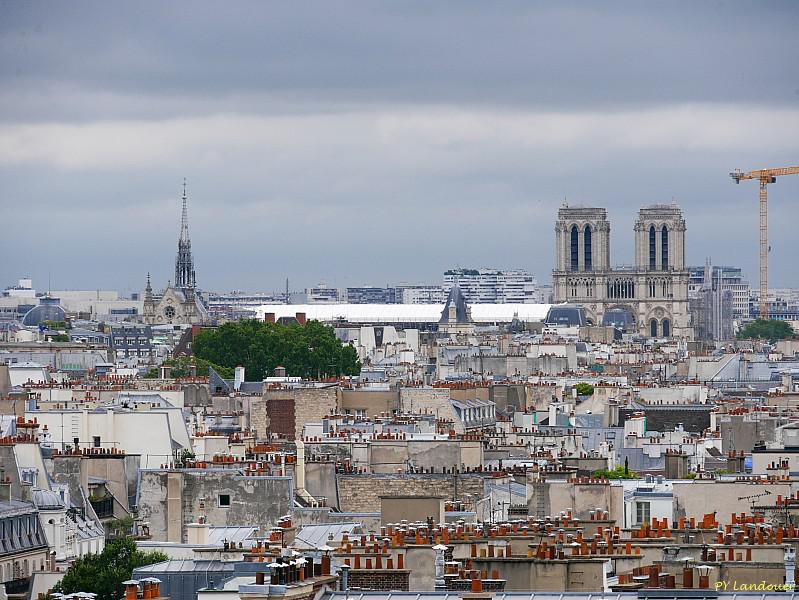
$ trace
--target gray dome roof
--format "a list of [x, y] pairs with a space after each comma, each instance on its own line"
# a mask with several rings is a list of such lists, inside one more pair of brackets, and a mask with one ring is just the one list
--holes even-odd
[[64, 504], [59, 495], [55, 492], [49, 490], [37, 489], [34, 490], [32, 499], [37, 508], [42, 509], [56, 510], [59, 509], [64, 508]]
[[59, 304], [59, 298], [44, 297], [40, 299], [40, 304], [26, 313], [23, 319], [23, 325], [26, 326], [36, 327], [45, 321], [64, 321], [66, 318], [66, 312]]

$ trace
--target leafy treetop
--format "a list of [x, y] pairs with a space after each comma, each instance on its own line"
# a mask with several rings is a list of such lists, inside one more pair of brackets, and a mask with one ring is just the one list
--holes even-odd
[[130, 579], [135, 568], [167, 560], [168, 558], [164, 553], [155, 551], [149, 552], [140, 551], [132, 538], [124, 537], [109, 542], [100, 554], [89, 554], [75, 560], [58, 583], [53, 587], [53, 591], [65, 594], [80, 592], [92, 592], [97, 594], [97, 600], [119, 600], [125, 594], [122, 582]]
[[[222, 378], [231, 379], [234, 377], [234, 369], [215, 364], [207, 360], [197, 357], [189, 357], [181, 356], [174, 358], [165, 360], [162, 364], [171, 367], [171, 377], [178, 378], [190, 377], [191, 373], [190, 367], [193, 363], [196, 367], [196, 376], [209, 376], [209, 367], [213, 367]], [[143, 377], [150, 379], [156, 379], [160, 377], [159, 369], [151, 367]]]
[[608, 479], [638, 479], [638, 474], [628, 468], [627, 463], [624, 466], [620, 465], [611, 470], [604, 469], [595, 471], [593, 475], [598, 478], [600, 477]]
[[794, 332], [790, 324], [784, 321], [759, 319], [748, 324], [738, 332], [737, 337], [740, 339], [766, 339], [773, 342], [794, 337]]
[[193, 348], [196, 357], [230, 369], [240, 365], [245, 367], [249, 379], [258, 380], [271, 375], [277, 366], [284, 366], [289, 376], [312, 377], [350, 375], [358, 375], [361, 366], [355, 350], [352, 346], [342, 344], [336, 337], [333, 329], [317, 321], [311, 320], [302, 325], [296, 323], [285, 325], [255, 320], [243, 320], [227, 323], [216, 329], [201, 330], [194, 339]]

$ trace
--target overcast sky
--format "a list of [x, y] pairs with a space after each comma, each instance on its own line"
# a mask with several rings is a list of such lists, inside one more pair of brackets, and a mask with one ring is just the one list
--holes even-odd
[[[198, 283], [205, 289], [279, 290], [288, 276], [293, 290], [325, 282], [331, 286], [441, 281], [442, 270], [456, 266], [526, 268], [548, 283], [552, 266], [555, 213], [565, 197], [570, 203], [607, 207], [612, 226], [612, 260], [619, 264], [632, 262], [632, 226], [639, 206], [678, 200], [687, 220], [687, 261], [740, 265], [754, 285], [757, 279], [757, 183], [733, 184], [728, 171], [799, 164], [799, 9], [798, 2], [430, 2], [1, 2], [0, 8], [0, 287], [30, 275], [38, 289], [54, 288], [140, 290], [149, 270], [157, 288], [173, 277], [183, 176], [188, 178], [190, 225]], [[771, 285], [799, 287], [799, 175], [770, 186]]]

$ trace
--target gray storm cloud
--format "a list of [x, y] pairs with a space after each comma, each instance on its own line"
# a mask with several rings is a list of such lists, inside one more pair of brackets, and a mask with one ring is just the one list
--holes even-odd
[[[525, 267], [547, 280], [552, 261], [552, 222], [561, 200], [609, 207], [616, 262], [630, 261], [632, 221], [639, 205], [678, 199], [689, 221], [688, 260], [701, 265], [705, 256], [744, 267], [752, 281], [756, 274], [756, 188], [729, 182], [728, 170], [799, 163], [799, 79], [797, 71], [799, 8], [791, 2], [644, 5], [640, 3], [301, 3], [166, 3], [31, 3], [0, 4], [0, 199], [7, 226], [1, 239], [0, 284], [28, 274], [41, 281], [50, 273], [56, 287], [139, 289], [148, 270], [163, 284], [169, 276], [177, 232], [180, 182], [189, 177], [191, 224], [199, 281], [206, 288], [278, 289], [288, 274], [300, 288], [323, 279], [334, 285], [439, 280], [442, 269], [455, 265]], [[775, 285], [797, 285], [799, 248], [791, 219], [799, 200], [799, 183], [786, 178], [772, 188], [771, 274]]]

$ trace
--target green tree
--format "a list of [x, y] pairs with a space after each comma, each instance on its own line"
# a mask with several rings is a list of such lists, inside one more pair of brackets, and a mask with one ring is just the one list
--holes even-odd
[[127, 516], [120, 519], [112, 519], [104, 523], [108, 538], [122, 538], [131, 535], [134, 523], [134, 519], [130, 516]]
[[737, 333], [738, 339], [765, 339], [773, 343], [780, 340], [794, 337], [794, 332], [790, 324], [784, 321], [759, 319], [748, 324]]
[[577, 383], [576, 386], [577, 394], [581, 396], [586, 396], [593, 395], [594, 391], [594, 387], [590, 384], [586, 383]]
[[[213, 367], [222, 378], [231, 379], [234, 377], [234, 369], [219, 365], [214, 364], [207, 360], [201, 358], [180, 356], [175, 358], [165, 360], [162, 364], [171, 367], [170, 372], [172, 378], [183, 378], [191, 376], [191, 364], [196, 365], [196, 376], [208, 376], [209, 372], [209, 367]], [[160, 377], [160, 372], [158, 368], [149, 368], [143, 377], [149, 379], [156, 379]]]
[[243, 320], [224, 324], [219, 328], [201, 330], [194, 339], [193, 347], [196, 358], [230, 370], [240, 365], [245, 367], [248, 378], [258, 380], [270, 375], [278, 365], [285, 367], [289, 376], [311, 377], [347, 375], [357, 375], [361, 367], [355, 349], [351, 346], [342, 344], [336, 337], [333, 329], [317, 321], [308, 321], [305, 325], [269, 323], [256, 320]]
[[126, 537], [108, 542], [101, 554], [89, 554], [75, 560], [66, 572], [63, 578], [53, 587], [53, 591], [68, 595], [80, 591], [98, 594], [97, 600], [118, 600], [124, 596], [123, 581], [130, 579], [135, 568], [167, 560], [167, 556], [161, 552], [143, 552], [138, 549], [132, 538]]
[[195, 455], [189, 448], [184, 448], [179, 453], [176, 458], [176, 466], [180, 468], [184, 466], [187, 462], [195, 459]]
[[626, 460], [624, 465], [617, 465], [613, 470], [604, 469], [598, 470], [593, 473], [593, 476], [598, 478], [601, 477], [608, 479], [638, 479], [638, 474], [630, 469]]

